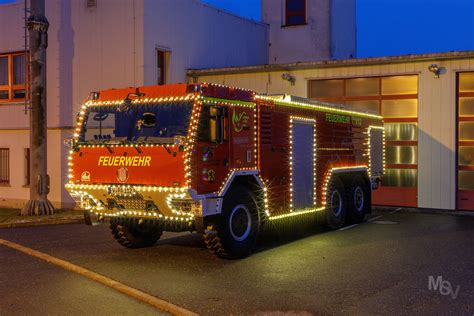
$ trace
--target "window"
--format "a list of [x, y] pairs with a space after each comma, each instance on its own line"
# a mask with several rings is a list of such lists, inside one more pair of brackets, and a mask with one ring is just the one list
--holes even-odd
[[157, 50], [157, 83], [158, 85], [162, 85], [166, 83], [167, 67], [167, 58], [168, 53], [164, 51], [160, 50]]
[[0, 148], [0, 185], [3, 184], [9, 184], [10, 180], [9, 167], [9, 149], [7, 148]]
[[24, 166], [25, 174], [24, 172], [25, 177], [24, 182], [25, 186], [26, 186], [30, 185], [30, 150], [29, 148], [25, 148], [24, 151]]
[[0, 102], [8, 102], [23, 101], [26, 97], [27, 67], [25, 53], [14, 53], [10, 54], [0, 54]]
[[286, 0], [285, 15], [285, 23], [287, 26], [300, 25], [306, 24], [306, 0]]

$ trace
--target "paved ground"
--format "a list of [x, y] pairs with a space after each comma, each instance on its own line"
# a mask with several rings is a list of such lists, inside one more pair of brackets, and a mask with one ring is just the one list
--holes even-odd
[[[178, 305], [202, 314], [249, 314], [279, 311], [305, 311], [315, 314], [432, 314], [474, 315], [474, 218], [424, 214], [384, 212], [372, 215], [373, 220], [347, 230], [328, 232], [322, 231], [284, 243], [266, 243], [251, 257], [238, 261], [229, 261], [215, 258], [204, 249], [200, 237], [194, 234], [168, 234], [155, 247], [130, 251], [116, 244], [106, 226], [64, 225], [6, 229], [0, 230], [0, 237], [71, 262]], [[146, 305], [82, 277], [0, 245], [0, 315], [27, 314], [148, 314], [157, 312]], [[444, 278], [443, 287], [435, 291], [428, 290], [429, 276]], [[446, 295], [449, 289], [448, 282], [453, 289], [453, 295]]]

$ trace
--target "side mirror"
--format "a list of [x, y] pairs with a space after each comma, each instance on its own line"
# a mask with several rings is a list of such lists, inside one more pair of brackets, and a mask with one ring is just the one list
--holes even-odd
[[94, 121], [98, 121], [101, 122], [105, 120], [110, 115], [107, 113], [96, 113], [93, 118]]
[[127, 112], [130, 107], [132, 103], [130, 98], [127, 95], [127, 99], [126, 97], [121, 104], [117, 105], [116, 110], [119, 112]]
[[74, 142], [73, 138], [65, 138], [63, 142], [65, 146], [69, 148], [73, 148], [74, 144]]

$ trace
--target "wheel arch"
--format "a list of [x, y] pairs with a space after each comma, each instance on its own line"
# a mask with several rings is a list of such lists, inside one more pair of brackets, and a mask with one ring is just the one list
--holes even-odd
[[240, 186], [246, 187], [253, 195], [258, 208], [260, 214], [264, 209], [263, 196], [265, 188], [264, 184], [258, 174], [258, 170], [240, 170], [236, 171], [233, 171], [224, 184], [219, 192], [219, 197], [217, 205], [217, 214], [221, 214], [224, 199], [227, 193], [234, 188]]
[[[341, 180], [347, 192], [348, 188], [349, 189], [352, 182], [353, 177], [357, 175], [361, 175], [364, 179], [369, 188], [371, 188], [371, 184], [369, 175], [369, 171], [367, 166], [356, 166], [352, 167], [348, 167], [336, 168], [329, 169], [326, 178], [324, 189], [324, 196], [327, 192], [328, 185], [332, 178], [337, 177]], [[326, 200], [323, 201], [326, 203]]]

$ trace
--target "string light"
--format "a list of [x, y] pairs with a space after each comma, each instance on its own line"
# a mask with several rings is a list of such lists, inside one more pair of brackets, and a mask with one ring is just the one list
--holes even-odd
[[277, 220], [290, 217], [299, 216], [311, 213], [313, 213], [321, 211], [325, 209], [326, 208], [322, 207], [320, 208], [315, 208], [296, 210], [292, 211], [292, 212], [279, 215], [271, 216], [270, 215], [269, 220], [274, 221], [272, 220]]
[[[124, 100], [92, 101], [87, 101], [80, 109], [73, 135], [73, 150], [69, 151], [68, 162], [69, 180], [66, 186], [73, 196], [79, 197], [86, 208], [102, 217], [126, 216], [178, 222], [194, 222], [194, 213], [183, 211], [184, 207], [191, 210], [196, 204], [190, 197], [188, 191], [192, 186], [193, 175], [192, 170], [193, 161], [197, 158], [198, 152], [195, 147], [198, 134], [199, 119], [204, 104], [234, 107], [252, 108], [254, 114], [253, 125], [253, 160], [252, 167], [230, 169], [217, 193], [221, 196], [229, 181], [239, 172], [251, 171], [262, 183], [264, 212], [268, 220], [277, 220], [285, 218], [318, 212], [324, 210], [326, 205], [326, 196], [329, 182], [334, 173], [345, 171], [359, 171], [363, 169], [372, 176], [371, 145], [370, 135], [372, 129], [382, 130], [383, 154], [383, 172], [385, 168], [385, 137], [384, 128], [380, 126], [369, 126], [367, 130], [368, 137], [367, 150], [367, 165], [333, 167], [325, 173], [322, 191], [322, 199], [318, 208], [317, 193], [317, 148], [316, 119], [290, 115], [289, 130], [290, 145], [289, 152], [289, 169], [290, 175], [289, 192], [290, 200], [288, 212], [271, 216], [268, 184], [260, 177], [259, 164], [259, 150], [260, 134], [257, 128], [257, 104], [262, 102], [288, 107], [306, 109], [334, 113], [339, 113], [373, 119], [382, 119], [381, 116], [338, 108], [322, 102], [306, 102], [289, 101], [281, 98], [256, 95], [252, 90], [237, 88], [230, 88], [222, 85], [205, 83], [201, 87], [212, 86], [251, 92], [251, 101], [230, 100], [204, 96], [198, 91], [177, 97], [167, 97], [153, 98], [139, 97], [131, 100], [131, 104], [136, 105], [189, 101], [193, 103], [185, 144], [182, 148], [184, 152], [184, 161], [185, 183], [183, 187], [173, 187], [146, 185], [104, 184], [86, 184], [74, 183], [74, 154], [83, 147], [87, 148], [108, 147], [163, 147], [172, 148], [178, 145], [144, 143], [122, 144], [91, 144], [79, 143], [84, 124], [87, 120], [90, 107], [109, 106], [115, 106], [123, 104]], [[293, 126], [296, 121], [313, 123], [313, 207], [294, 210], [293, 199], [293, 136]], [[140, 193], [161, 193], [154, 196], [164, 203], [169, 213], [161, 214], [166, 210], [153, 211], [122, 209], [108, 212], [104, 212], [105, 206], [99, 197], [105, 196], [104, 191], [109, 192], [114, 190], [128, 192], [122, 195], [131, 198], [144, 199]], [[184, 206], [176, 207], [180, 203]]]
[[298, 108], [309, 109], [325, 112], [339, 113], [362, 117], [378, 119], [382, 119], [382, 116], [377, 115], [373, 114], [353, 111], [345, 109], [338, 108], [327, 103], [322, 102], [318, 101], [314, 101], [314, 103], [307, 103], [292, 101], [287, 101], [283, 99], [275, 97], [261, 96], [256, 95], [256, 99], [283, 106]]
[[316, 189], [317, 185], [316, 180], [316, 151], [317, 143], [316, 145], [317, 140], [316, 135], [316, 120], [311, 118], [302, 117], [296, 116], [290, 116], [289, 131], [289, 139], [290, 147], [289, 154], [290, 158], [289, 163], [289, 169], [290, 177], [289, 175], [290, 183], [290, 188], [289, 192], [290, 203], [289, 208], [291, 213], [293, 210], [293, 188], [294, 190], [293, 183], [293, 121], [307, 122], [312, 123], [313, 127], [313, 145], [312, 149], [313, 169], [312, 174], [313, 172], [313, 207], [316, 207]]
[[323, 183], [323, 189], [322, 193], [323, 197], [322, 204], [324, 207], [326, 204], [326, 198], [328, 185], [333, 173], [343, 171], [358, 171], [365, 170], [366, 173], [368, 173], [368, 166], [366, 165], [360, 165], [358, 166], [352, 166], [338, 167], [334, 167], [328, 170], [326, 173]]
[[372, 135], [371, 131], [374, 130], [380, 130], [382, 133], [382, 169], [381, 173], [384, 174], [386, 166], [385, 157], [385, 128], [382, 126], [371, 126], [373, 125], [369, 126], [366, 133], [368, 136], [368, 140], [365, 144], [367, 147], [367, 151], [366, 155], [368, 160], [368, 172], [371, 177], [374, 177], [381, 176], [381, 174], [373, 174], [372, 165], [371, 145], [372, 139]]

